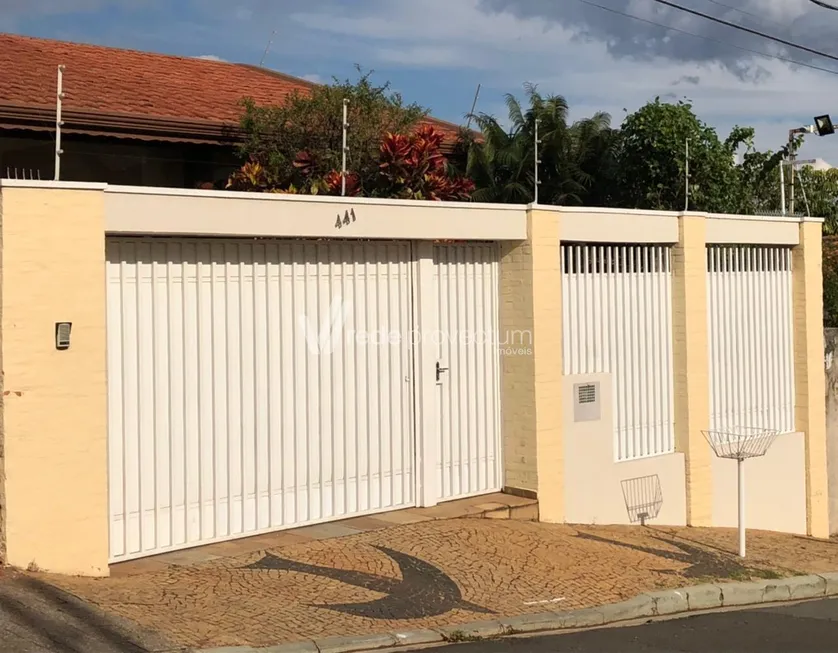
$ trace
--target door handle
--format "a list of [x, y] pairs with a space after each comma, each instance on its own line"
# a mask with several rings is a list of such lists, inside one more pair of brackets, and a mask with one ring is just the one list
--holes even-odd
[[442, 372], [446, 372], [450, 369], [446, 367], [441, 367], [439, 362], [437, 360], [436, 367], [436, 382], [440, 382], [440, 376]]

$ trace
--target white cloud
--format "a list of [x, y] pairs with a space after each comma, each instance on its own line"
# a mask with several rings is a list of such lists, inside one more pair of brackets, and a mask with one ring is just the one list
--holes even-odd
[[317, 74], [312, 73], [310, 74], [304, 74], [301, 78], [307, 81], [311, 82], [315, 84], [323, 84], [324, 82], [323, 78]]
[[227, 62], [227, 60], [220, 57], [216, 55], [210, 54], [203, 55], [199, 55], [194, 58], [200, 59], [219, 62]]
[[[624, 108], [632, 112], [656, 96], [668, 101], [687, 96], [693, 103], [697, 114], [724, 135], [736, 124], [755, 126], [757, 147], [776, 150], [786, 141], [788, 129], [812, 122], [812, 117], [838, 106], [838, 81], [825, 73], [790, 66], [770, 58], [758, 58], [763, 72], [757, 81], [745, 81], [724, 61], [706, 58], [700, 63], [665, 56], [617, 57], [610, 51], [607, 39], [581, 34], [578, 30], [530, 13], [487, 12], [480, 7], [486, 0], [425, 0], [421, 3], [373, 1], [365, 10], [341, 14], [302, 12], [292, 13], [289, 19], [308, 30], [323, 32], [369, 45], [374, 65], [468, 70], [484, 86], [479, 107], [503, 115], [502, 92], [521, 88], [522, 81], [536, 82], [544, 93], [564, 94], [569, 99], [574, 120], [601, 109], [610, 112], [616, 125], [623, 121]], [[749, 11], [762, 11], [772, 20], [789, 22], [807, 12], [806, 0], [770, 0], [738, 4]], [[824, 138], [808, 137], [802, 156], [821, 156], [838, 162], [838, 135]], [[677, 34], [671, 36], [671, 47], [694, 47], [707, 41]], [[630, 11], [641, 16], [651, 2], [632, 2]], [[699, 77], [698, 84], [673, 84], [680, 79]], [[630, 34], [634, 23], [628, 20], [623, 29]], [[433, 97], [423, 101], [432, 106]]]

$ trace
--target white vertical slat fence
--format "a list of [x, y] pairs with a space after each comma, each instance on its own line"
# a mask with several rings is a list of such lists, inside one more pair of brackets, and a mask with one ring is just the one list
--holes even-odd
[[614, 444], [615, 460], [622, 461], [670, 453], [675, 450], [673, 400], [672, 316], [672, 273], [670, 247], [662, 245], [628, 244], [563, 244], [561, 248], [563, 288], [563, 371], [566, 376], [609, 372], [613, 380]]
[[165, 239], [108, 239], [108, 301], [109, 457], [111, 559], [119, 560], [296, 525], [413, 505], [414, 467], [410, 335], [411, 327], [411, 255], [409, 243], [356, 241], [351, 243], [257, 240]]
[[437, 292], [437, 329], [433, 337], [440, 365], [448, 370], [441, 374], [438, 386], [439, 448], [438, 471], [439, 499], [448, 500], [501, 490], [502, 484], [499, 357], [498, 310], [498, 249], [495, 243], [464, 243], [434, 246], [434, 273]]
[[782, 432], [794, 430], [793, 308], [792, 303], [792, 248], [779, 246], [713, 246], [707, 247], [708, 319], [710, 369], [711, 429], [719, 431], [736, 430], [742, 427], [776, 429]]

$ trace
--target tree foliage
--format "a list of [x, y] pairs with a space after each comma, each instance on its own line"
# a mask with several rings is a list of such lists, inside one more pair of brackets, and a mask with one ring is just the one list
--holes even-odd
[[539, 152], [539, 199], [540, 203], [578, 205], [588, 203], [601, 204], [608, 193], [602, 193], [607, 186], [606, 176], [613, 170], [613, 151], [614, 135], [608, 114], [600, 113], [588, 119], [568, 124], [568, 102], [560, 95], [542, 96], [535, 86], [529, 85], [526, 90], [529, 107], [525, 108], [513, 95], [506, 95], [509, 128], [504, 128], [496, 117], [483, 113], [471, 116], [483, 137], [471, 144], [466, 171], [475, 182], [477, 188], [472, 199], [486, 202], [527, 203], [533, 200], [535, 179], [535, 125], [538, 120]]
[[[259, 106], [251, 100], [243, 100], [241, 155], [249, 161], [230, 178], [228, 187], [236, 189], [335, 195], [341, 191], [342, 113], [345, 98], [348, 102], [348, 148], [346, 190], [348, 195], [421, 199], [439, 199], [523, 204], [533, 201], [535, 178], [535, 128], [537, 120], [539, 140], [539, 201], [544, 204], [600, 206], [683, 211], [686, 197], [687, 143], [689, 147], [689, 209], [699, 211], [768, 215], [780, 211], [779, 166], [787, 151], [759, 151], [753, 146], [754, 129], [736, 126], [724, 140], [696, 116], [689, 102], [666, 103], [657, 98], [626, 117], [620, 128], [612, 128], [609, 114], [601, 112], [571, 123], [567, 100], [560, 95], [545, 95], [529, 84], [523, 101], [507, 94], [505, 119], [482, 113], [469, 117], [480, 134], [462, 129], [456, 141], [445, 143], [447, 154], [443, 154], [443, 137], [423, 122], [428, 112], [417, 104], [407, 104], [385, 84], [377, 87], [359, 68], [359, 79], [316, 86], [307, 94], [294, 93], [277, 106]], [[826, 218], [825, 232], [838, 233], [838, 171], [799, 170], [797, 210], [804, 210], [803, 186], [806, 190], [810, 213]], [[798, 149], [800, 138], [791, 147]]]
[[724, 142], [720, 140], [715, 130], [699, 120], [688, 102], [664, 103], [658, 98], [627, 117], [620, 131], [618, 155], [619, 166], [616, 181], [616, 198], [621, 205], [653, 210], [683, 210], [686, 204], [687, 147], [689, 148], [690, 210], [717, 212], [729, 212], [739, 197], [739, 177], [734, 160], [737, 149], [754, 135], [752, 129], [736, 127]]
[[797, 171], [799, 178], [797, 203], [795, 207], [795, 211], [808, 204], [808, 211], [811, 216], [824, 218], [824, 233], [831, 236], [838, 234], [838, 169], [816, 170], [809, 165]]
[[[442, 138], [429, 127], [418, 127], [428, 112], [417, 104], [405, 104], [399, 94], [391, 92], [389, 84], [375, 86], [366, 72], [356, 81], [345, 80], [313, 87], [308, 94], [296, 92], [277, 105], [259, 106], [251, 99], [243, 99], [243, 113], [240, 124], [244, 137], [239, 153], [249, 161], [231, 177], [228, 187], [241, 190], [255, 190], [313, 194], [335, 194], [340, 191], [343, 144], [342, 116], [344, 100], [348, 100], [347, 165], [349, 194], [376, 196], [388, 192], [407, 197], [454, 197], [467, 200], [468, 183], [456, 177], [439, 150]], [[401, 176], [389, 172], [395, 164], [393, 145], [398, 140], [398, 147], [407, 147], [404, 159], [399, 161]], [[407, 170], [415, 163], [417, 170]], [[399, 179], [403, 179], [405, 187], [401, 188]], [[419, 178], [426, 173], [430, 179]]]

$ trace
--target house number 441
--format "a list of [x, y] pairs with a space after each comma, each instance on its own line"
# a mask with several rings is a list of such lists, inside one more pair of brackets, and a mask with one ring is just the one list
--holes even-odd
[[338, 213], [335, 224], [335, 228], [339, 229], [356, 221], [356, 216], [353, 209], [348, 209], [350, 210], [346, 210], [342, 219], [339, 213]]

